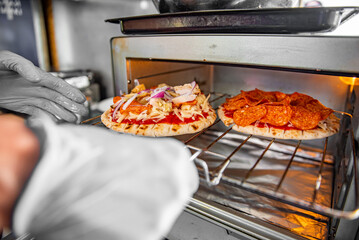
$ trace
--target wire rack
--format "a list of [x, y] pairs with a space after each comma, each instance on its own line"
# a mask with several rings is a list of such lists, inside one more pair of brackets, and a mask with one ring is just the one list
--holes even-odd
[[[349, 155], [341, 154], [332, 155], [328, 153], [328, 137], [324, 139], [324, 146], [320, 149], [313, 147], [308, 147], [303, 144], [304, 140], [292, 141], [288, 143], [276, 138], [262, 138], [257, 136], [241, 134], [233, 131], [231, 126], [223, 130], [223, 126], [221, 126], [221, 131], [216, 130], [216, 126], [222, 123], [218, 118], [213, 125], [195, 134], [179, 139], [191, 150], [192, 154], [191, 159], [196, 163], [201, 177], [207, 185], [214, 187], [220, 183], [228, 184], [234, 187], [277, 201], [330, 217], [348, 219], [355, 219], [359, 218], [359, 209], [358, 172], [356, 152], [356, 142], [351, 123], [352, 115], [344, 113], [339, 113], [341, 118], [340, 145], [336, 144], [337, 148], [349, 148]], [[301, 155], [302, 149], [309, 151], [321, 156], [316, 158], [307, 158], [307, 160], [316, 161], [319, 166], [314, 185], [311, 200], [304, 200], [297, 196], [291, 196], [280, 191], [281, 187], [287, 176], [289, 170], [298, 157], [303, 158]], [[288, 162], [281, 176], [279, 181], [274, 188], [269, 188], [249, 182], [248, 179], [266, 155], [269, 149], [273, 148], [274, 144], [281, 144], [287, 146], [291, 146], [293, 150], [289, 157]], [[267, 143], [256, 146], [261, 153], [251, 167], [247, 169], [243, 177], [239, 180], [225, 174], [226, 170], [231, 162], [233, 156], [247, 145], [248, 145], [251, 139], [265, 139]], [[323, 181], [323, 167], [330, 165], [333, 169], [333, 195], [339, 195], [333, 197], [334, 201], [330, 207], [324, 205], [316, 202], [317, 197]], [[339, 199], [343, 199], [347, 196], [351, 182], [354, 182], [355, 208], [348, 211], [343, 211], [343, 204], [338, 203]], [[231, 152], [221, 153], [217, 152], [214, 147], [217, 142], [229, 141], [236, 146]], [[202, 136], [210, 136], [212, 140], [205, 146], [199, 147], [191, 143]], [[216, 168], [210, 168], [205, 156], [214, 156], [222, 162]], [[231, 96], [226, 94], [216, 93], [211, 93], [211, 104]], [[81, 122], [81, 124], [102, 125], [99, 115]], [[341, 175], [346, 176], [339, 181], [337, 175]], [[340, 167], [342, 161], [347, 161], [344, 167]]]

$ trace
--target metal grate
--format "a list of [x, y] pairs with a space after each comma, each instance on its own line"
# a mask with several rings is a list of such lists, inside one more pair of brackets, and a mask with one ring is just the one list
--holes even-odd
[[[267, 145], [259, 146], [259, 150], [262, 151], [258, 158], [247, 171], [241, 180], [235, 179], [225, 174], [225, 171], [231, 162], [231, 158], [247, 144], [251, 138], [258, 138], [257, 136], [241, 134], [242, 138], [237, 144], [234, 150], [225, 154], [219, 153], [212, 149], [215, 144], [224, 140], [229, 141], [234, 138], [238, 139], [239, 133], [235, 133], [231, 132], [232, 126], [223, 131], [211, 130], [222, 121], [216, 120], [212, 126], [197, 133], [192, 135], [187, 139], [179, 139], [191, 150], [192, 154], [191, 158], [197, 165], [200, 175], [207, 184], [214, 187], [221, 182], [274, 200], [329, 217], [349, 219], [355, 219], [359, 218], [359, 209], [358, 170], [355, 145], [356, 145], [353, 130], [351, 124], [351, 115], [344, 113], [339, 113], [343, 119], [349, 120], [349, 125], [344, 127], [344, 132], [348, 135], [351, 152], [351, 156], [335, 156], [335, 162], [340, 161], [344, 161], [344, 158], [348, 159], [353, 162], [349, 165], [353, 167], [346, 173], [350, 182], [354, 177], [355, 199], [355, 210], [345, 211], [316, 203], [318, 192], [320, 190], [323, 178], [322, 173], [324, 165], [330, 165], [334, 168], [335, 164], [327, 159], [328, 136], [325, 140], [323, 149], [319, 149], [302, 146], [302, 140], [299, 140], [294, 143], [284, 143], [280, 140], [273, 138], [274, 139], [262, 138], [268, 141]], [[295, 158], [300, 155], [297, 149], [304, 149], [322, 154], [312, 197], [310, 202], [281, 192], [280, 190], [293, 163]], [[248, 179], [274, 143], [287, 144], [295, 148], [278, 183], [274, 189], [269, 189], [264, 186], [254, 184], [247, 181]], [[204, 147], [198, 147], [190, 143], [202, 136], [215, 136], [215, 139], [211, 141]], [[204, 156], [209, 155], [222, 159], [221, 164], [211, 170]], [[97, 125], [101, 124], [100, 115], [81, 122], [83, 124], [88, 124]], [[212, 93], [212, 98], [211, 103], [230, 96], [226, 94]], [[333, 195], [336, 187], [333, 183]], [[308, 159], [312, 161], [319, 161], [316, 159]]]
[[[297, 207], [330, 217], [333, 217], [349, 219], [355, 219], [359, 218], [359, 205], [356, 203], [356, 209], [352, 211], [344, 211], [336, 209], [315, 203], [317, 195], [322, 183], [322, 170], [324, 165], [327, 148], [328, 138], [326, 138], [321, 161], [311, 201], [306, 201], [282, 193], [278, 191], [286, 177], [296, 155], [298, 149], [303, 141], [298, 141], [294, 151], [283, 173], [279, 182], [276, 186], [274, 190], [268, 189], [262, 186], [252, 184], [246, 181], [272, 145], [277, 140], [274, 138], [272, 139], [255, 162], [251, 168], [247, 170], [244, 178], [240, 182], [223, 174], [231, 161], [231, 157], [243, 147], [247, 143], [249, 139], [253, 137], [252, 135], [248, 135], [243, 142], [242, 142], [230, 153], [226, 156], [220, 155], [210, 151], [210, 146], [201, 149], [187, 143], [187, 146], [194, 151], [192, 158], [200, 168], [201, 174], [207, 183], [212, 186], [218, 185], [222, 181], [225, 183], [268, 198]], [[207, 162], [200, 157], [205, 153], [211, 155], [219, 156], [223, 158], [223, 162], [218, 167], [211, 171], [209, 169]], [[354, 144], [352, 145], [353, 157], [351, 158], [353, 162], [356, 202], [358, 202], [358, 191], [357, 168]], [[230, 128], [210, 144], [212, 145], [224, 137], [232, 129]]]

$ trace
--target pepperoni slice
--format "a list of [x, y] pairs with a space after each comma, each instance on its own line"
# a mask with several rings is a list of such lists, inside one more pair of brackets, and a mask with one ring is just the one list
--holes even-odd
[[307, 95], [296, 92], [290, 95], [289, 95], [291, 100], [290, 103], [291, 106], [300, 106], [305, 107], [307, 103], [315, 99]]
[[233, 120], [237, 125], [242, 126], [247, 126], [262, 118], [266, 115], [266, 110], [265, 106], [261, 105], [257, 105], [259, 106], [253, 106], [245, 107], [241, 109], [234, 112], [233, 116]]
[[262, 95], [264, 102], [276, 102], [277, 100], [277, 98], [276, 93], [278, 92], [266, 92], [262, 91]]
[[317, 127], [319, 121], [326, 119], [329, 115], [333, 113], [333, 110], [324, 106], [317, 100], [308, 95], [296, 92], [290, 95], [277, 91], [271, 92], [267, 92], [257, 89], [250, 91], [243, 91], [238, 95], [232, 98], [226, 99], [226, 103], [222, 104], [225, 110], [233, 114], [233, 119], [236, 124], [240, 126], [246, 126], [251, 124], [258, 120], [264, 123], [275, 126], [281, 127], [287, 125], [290, 121], [297, 129], [308, 130]]
[[246, 106], [247, 104], [245, 100], [245, 99], [241, 98], [243, 99], [238, 99], [238, 100], [223, 104], [223, 107], [228, 111], [234, 111], [242, 108]]
[[257, 89], [250, 91], [242, 91], [242, 94], [244, 98], [249, 106], [255, 106], [261, 103], [263, 102], [261, 101], [267, 100], [264, 97], [265, 93], [264, 91]]
[[287, 94], [280, 92], [277, 91], [273, 92], [267, 92], [257, 89], [254, 90], [246, 92], [243, 91], [242, 94], [246, 100], [248, 104], [248, 105], [253, 106], [264, 103], [272, 103], [283, 102], [283, 104], [289, 104], [290, 100], [288, 98]]
[[292, 114], [292, 110], [290, 106], [284, 106], [286, 105], [279, 106], [271, 105], [267, 105], [265, 106], [267, 111], [266, 116], [261, 119], [261, 122], [270, 124], [276, 126], [283, 126], [287, 124], [291, 118]]
[[292, 106], [292, 110], [293, 112], [290, 121], [293, 125], [299, 129], [303, 130], [307, 130], [315, 128], [318, 124], [318, 123], [321, 119], [321, 115], [319, 111], [314, 112], [307, 109], [301, 106]]
[[290, 105], [291, 99], [288, 95], [283, 93], [278, 92], [276, 93], [277, 103], [279, 103], [285, 105]]
[[320, 110], [321, 120], [323, 120], [329, 117], [329, 115], [333, 113], [335, 111], [331, 110], [333, 109], [327, 108], [325, 109], [321, 111]]
[[238, 101], [236, 100], [244, 99], [243, 95], [241, 94], [239, 94], [231, 98], [226, 98], [226, 102], [230, 103], [233, 102]]
[[276, 102], [281, 102], [285, 100], [289, 101], [288, 100], [290, 99], [288, 95], [284, 93], [276, 91], [275, 93], [274, 91], [274, 94], [276, 98]]
[[326, 107], [317, 100], [315, 99], [313, 99], [313, 100], [308, 103], [307, 103], [305, 108], [313, 112], [319, 112], [321, 116], [321, 120], [323, 120], [327, 118], [333, 111], [332, 109]]

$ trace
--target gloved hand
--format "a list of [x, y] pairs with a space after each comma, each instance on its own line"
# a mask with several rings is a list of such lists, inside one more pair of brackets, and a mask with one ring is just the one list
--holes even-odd
[[73, 122], [77, 119], [75, 114], [85, 115], [89, 112], [83, 104], [86, 100], [85, 96], [78, 89], [71, 86], [63, 80], [48, 73], [35, 66], [28, 60], [20, 56], [8, 51], [0, 51], [0, 107], [14, 111], [36, 116], [43, 112], [55, 120], [63, 120]]
[[189, 162], [190, 154], [183, 144], [176, 140], [167, 138], [157, 139], [117, 134], [109, 130], [91, 126], [58, 125], [42, 120], [37, 120], [30, 123], [32, 129], [44, 128], [46, 133], [45, 149], [41, 158], [15, 207], [13, 218], [13, 229], [16, 235], [31, 233], [37, 240], [68, 239], [84, 239], [89, 240], [106, 239], [147, 240], [161, 239], [169, 230], [189, 199], [198, 187], [199, 182], [197, 170], [193, 162]]

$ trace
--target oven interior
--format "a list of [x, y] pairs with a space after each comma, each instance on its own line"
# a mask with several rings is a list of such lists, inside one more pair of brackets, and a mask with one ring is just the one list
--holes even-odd
[[313, 140], [281, 140], [239, 133], [226, 126], [218, 119], [212, 126], [196, 134], [184, 135], [175, 137], [187, 145], [198, 168], [201, 179], [201, 186], [186, 208], [187, 212], [249, 239], [335, 239], [341, 231], [339, 226], [345, 222], [354, 223], [359, 216], [357, 169], [357, 115], [355, 107], [357, 103], [356, 96], [358, 90], [355, 81], [356, 77], [353, 73], [310, 71], [306, 69], [257, 65], [218, 61], [195, 61], [183, 59], [141, 57], [119, 56], [115, 52], [128, 51], [127, 45], [113, 45], [113, 65], [116, 94], [130, 90], [135, 86], [136, 79], [148, 88], [163, 83], [170, 85], [177, 85], [196, 81], [204, 93], [210, 95], [210, 103], [215, 109], [229, 97], [239, 94], [241, 90], [248, 91], [256, 88], [267, 91], [281, 91], [287, 93], [299, 92], [307, 94], [319, 100], [326, 106], [336, 110], [336, 114], [341, 120], [340, 132], [328, 138]]

